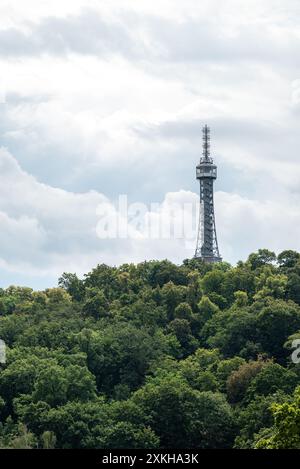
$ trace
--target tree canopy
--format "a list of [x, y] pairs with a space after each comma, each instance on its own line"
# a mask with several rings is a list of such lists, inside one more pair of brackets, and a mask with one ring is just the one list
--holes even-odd
[[115, 268], [101, 263], [81, 279], [74, 273], [63, 273], [56, 287], [40, 291], [14, 286], [0, 290], [0, 338], [6, 342], [6, 364], [0, 364], [0, 448], [298, 448], [300, 444], [299, 410], [300, 406], [300, 365], [292, 362], [293, 341], [300, 338], [300, 254], [289, 249], [277, 255], [266, 249], [261, 249], [233, 267], [227, 263], [207, 264], [198, 259], [185, 260], [180, 266], [167, 260], [128, 264]]

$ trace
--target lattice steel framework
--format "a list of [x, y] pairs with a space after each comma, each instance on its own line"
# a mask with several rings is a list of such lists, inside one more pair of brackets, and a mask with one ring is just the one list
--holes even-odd
[[200, 204], [199, 223], [197, 241], [195, 253], [195, 258], [200, 258], [207, 262], [218, 262], [222, 261], [219, 251], [217, 239], [215, 218], [214, 209], [214, 194], [213, 185], [214, 181], [217, 177], [217, 167], [210, 156], [210, 129], [206, 124], [203, 128], [203, 154], [196, 168], [196, 177], [200, 183]]

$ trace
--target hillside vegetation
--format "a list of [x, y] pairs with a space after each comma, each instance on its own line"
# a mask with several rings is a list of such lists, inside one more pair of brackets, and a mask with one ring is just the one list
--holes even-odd
[[0, 337], [7, 344], [7, 363], [0, 366], [0, 447], [7, 448], [286, 448], [300, 448], [300, 386], [300, 366], [291, 361], [293, 339], [300, 339], [300, 254], [286, 250], [278, 256], [267, 250], [260, 250], [235, 267], [225, 263], [208, 265], [194, 259], [185, 261], [179, 267], [166, 260], [123, 265], [118, 268], [100, 264], [81, 280], [75, 274], [63, 273], [57, 288], [38, 291], [22, 287], [12, 287], [0, 290]]

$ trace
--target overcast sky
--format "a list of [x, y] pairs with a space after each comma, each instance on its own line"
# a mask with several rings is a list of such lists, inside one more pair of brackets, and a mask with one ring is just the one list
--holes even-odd
[[201, 152], [201, 128], [206, 122], [212, 128], [212, 153], [218, 166], [219, 177], [216, 183], [216, 217], [220, 251], [224, 259], [233, 263], [259, 248], [300, 250], [300, 169], [299, 158], [300, 134], [300, 0], [151, 0], [0, 0], [0, 285], [21, 284], [39, 288], [55, 285], [62, 271], [77, 272], [80, 276], [99, 263], [117, 264], [166, 257], [177, 263], [193, 255], [193, 247], [177, 240], [102, 240], [96, 237], [97, 207], [103, 201], [114, 204], [120, 194], [128, 194], [130, 202], [160, 202], [166, 207], [170, 201], [194, 201], [199, 188], [195, 176], [195, 167]]

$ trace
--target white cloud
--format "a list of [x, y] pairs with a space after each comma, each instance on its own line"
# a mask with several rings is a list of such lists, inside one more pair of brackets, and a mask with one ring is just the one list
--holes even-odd
[[[146, 258], [169, 257], [176, 262], [194, 253], [179, 242], [149, 241], [101, 243], [95, 236], [96, 206], [102, 199], [114, 201], [120, 193], [127, 193], [131, 201], [162, 202], [166, 220], [173, 217], [168, 212], [168, 201], [183, 197], [195, 197], [194, 166], [201, 151], [201, 125], [207, 121], [212, 127], [212, 150], [219, 168], [216, 199], [219, 242], [224, 258], [233, 261], [243, 258], [252, 250], [261, 247], [280, 249], [298, 246], [299, 194], [299, 93], [298, 50], [300, 45], [298, 4], [297, 0], [254, 0], [221, 2], [217, 0], [161, 0], [159, 4], [145, 0], [56, 0], [49, 2], [38, 0], [2, 0], [0, 7], [0, 102], [6, 96], [6, 102], [0, 104], [0, 144], [8, 149], [0, 153], [0, 209], [2, 249], [0, 267], [1, 271], [38, 273], [52, 279], [63, 270], [85, 271], [99, 261], [118, 263]], [[159, 215], [147, 212], [146, 217], [154, 219]]]
[[268, 200], [262, 201], [244, 198], [236, 194], [221, 192], [216, 192], [217, 222], [217, 227], [219, 231], [221, 248], [224, 259], [229, 259], [235, 261], [239, 259], [244, 259], [252, 252], [256, 251], [261, 248], [267, 248], [278, 253], [286, 249], [300, 250], [300, 227], [299, 223], [300, 213], [300, 197], [291, 199], [287, 193], [279, 200]]
[[2, 149], [0, 153], [0, 204], [1, 224], [0, 243], [2, 247], [1, 252], [2, 262], [19, 272], [26, 267], [27, 271], [37, 271], [50, 274], [66, 267], [76, 266], [80, 268], [81, 264], [86, 267], [90, 264], [91, 257], [95, 255], [100, 247], [95, 235], [96, 215], [96, 208], [99, 203], [106, 201], [105, 197], [94, 192], [79, 194], [69, 192], [39, 183], [33, 177], [22, 171], [15, 159], [6, 151]]
[[[0, 259], [0, 268], [14, 274], [26, 273], [31, 278], [37, 277], [44, 278], [44, 285], [53, 284], [63, 271], [75, 271], [81, 275], [100, 262], [116, 265], [126, 262], [139, 262], [145, 259], [168, 258], [177, 263], [194, 254], [195, 240], [190, 237], [190, 232], [183, 233], [169, 239], [163, 235], [169, 232], [169, 227], [175, 226], [180, 227], [183, 221], [181, 211], [174, 208], [189, 203], [188, 210], [191, 214], [199, 195], [189, 191], [179, 191], [166, 194], [159, 208], [146, 207], [141, 221], [160, 225], [159, 236], [150, 237], [143, 235], [120, 239], [98, 239], [96, 231], [98, 221], [97, 208], [102, 203], [108, 204], [112, 213], [116, 210], [115, 205], [101, 194], [94, 192], [76, 194], [42, 184], [22, 170], [11, 154], [2, 149], [0, 153], [0, 220], [1, 224], [0, 239], [1, 252]], [[216, 192], [216, 215], [221, 253], [225, 259], [234, 262], [247, 256], [250, 252], [262, 247], [267, 247], [278, 252], [287, 248], [299, 249], [300, 230], [298, 220], [300, 216], [299, 198], [291, 202], [288, 197], [276, 202], [269, 200], [262, 202], [245, 198], [233, 193]], [[136, 231], [145, 232], [131, 221], [130, 232]]]

